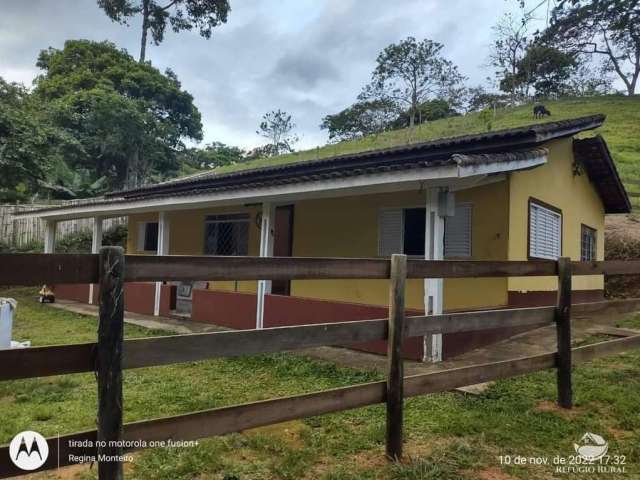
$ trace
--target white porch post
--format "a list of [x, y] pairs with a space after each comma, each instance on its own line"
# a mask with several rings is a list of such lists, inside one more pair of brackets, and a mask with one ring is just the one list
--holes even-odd
[[54, 253], [55, 249], [55, 242], [57, 222], [54, 220], [45, 220], [44, 250], [44, 253]]
[[[163, 211], [159, 212], [158, 223], [157, 255], [169, 255], [170, 224], [167, 213]], [[154, 312], [154, 316], [159, 316], [160, 312], [161, 290], [162, 282], [156, 282], [155, 289]]]
[[[94, 219], [92, 233], [92, 248], [91, 253], [95, 254], [99, 253], [100, 247], [102, 246], [103, 228], [103, 218], [96, 216]], [[94, 289], [94, 284], [89, 284], [89, 296], [88, 303], [93, 305]]]
[[[440, 215], [438, 205], [440, 189], [433, 188], [427, 190], [426, 195], [425, 249], [425, 260], [442, 260], [444, 256], [444, 217]], [[443, 279], [424, 279], [424, 295], [425, 315], [438, 315], [443, 313]], [[442, 360], [442, 334], [432, 334], [424, 337], [424, 361], [438, 362]]]
[[[273, 257], [274, 241], [275, 215], [275, 206], [271, 203], [264, 202], [262, 206], [262, 219], [261, 226], [260, 249], [259, 253], [261, 257]], [[256, 320], [256, 329], [260, 329], [264, 328], [264, 304], [265, 294], [270, 294], [272, 284], [271, 280], [258, 280]]]

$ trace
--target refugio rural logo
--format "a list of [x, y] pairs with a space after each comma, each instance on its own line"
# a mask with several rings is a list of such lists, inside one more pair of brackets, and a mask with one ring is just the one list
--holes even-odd
[[43, 465], [48, 458], [49, 450], [48, 444], [43, 436], [37, 432], [33, 431], [24, 431], [17, 434], [12, 440], [9, 447], [9, 452], [12, 462], [20, 469], [29, 471], [37, 469]]
[[587, 432], [581, 438], [579, 443], [575, 443], [574, 446], [575, 452], [588, 462], [594, 462], [601, 459], [608, 451], [608, 444], [602, 436], [593, 433]]

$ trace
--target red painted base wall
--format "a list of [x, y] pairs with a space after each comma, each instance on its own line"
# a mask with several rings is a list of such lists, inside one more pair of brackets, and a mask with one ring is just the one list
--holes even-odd
[[89, 297], [89, 284], [62, 284], [51, 286], [56, 298], [71, 300], [84, 303], [88, 303]]
[[[137, 282], [125, 284], [125, 310], [129, 312], [151, 315], [154, 315], [155, 289], [155, 283]], [[84, 303], [88, 303], [89, 293], [89, 284], [60, 284], [52, 287], [57, 298], [76, 301]], [[166, 316], [171, 313], [172, 300], [175, 296], [176, 287], [171, 285], [162, 285], [161, 290], [160, 315]], [[99, 285], [94, 285], [93, 300], [94, 305], [99, 305]]]
[[[389, 310], [385, 307], [275, 295], [265, 295], [264, 328], [310, 324], [331, 323], [382, 318], [386, 318]], [[254, 329], [256, 322], [256, 294], [202, 290], [193, 290], [192, 320], [210, 323], [236, 329]], [[409, 359], [423, 360], [423, 344], [421, 336], [405, 340], [404, 346], [404, 356]], [[351, 348], [386, 355], [386, 341], [347, 345]], [[418, 311], [407, 311], [407, 315], [421, 315]]]

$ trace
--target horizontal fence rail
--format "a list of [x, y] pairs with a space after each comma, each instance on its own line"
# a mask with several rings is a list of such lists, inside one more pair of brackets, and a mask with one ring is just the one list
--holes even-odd
[[[386, 340], [388, 319], [280, 327], [258, 330], [232, 331], [190, 334], [123, 340], [123, 368], [138, 368], [218, 358], [269, 353], [323, 346], [347, 345], [372, 341]], [[423, 336], [432, 333], [454, 333], [485, 330], [503, 327], [537, 327], [552, 324], [556, 307], [542, 307], [457, 313], [428, 316], [406, 317], [404, 337]], [[38, 347], [20, 349], [0, 350], [0, 380], [7, 380], [93, 371], [97, 343]]]
[[[157, 419], [128, 423], [124, 425], [124, 441], [130, 445], [127, 451], [142, 449], [141, 444], [163, 440], [182, 441], [193, 440], [240, 431], [281, 422], [379, 404], [386, 401], [386, 381], [370, 383], [214, 409]], [[551, 352], [538, 355], [405, 377], [404, 382], [405, 397], [444, 392], [463, 386], [497, 380], [554, 368], [556, 364], [556, 352]], [[640, 346], [640, 335], [598, 343], [571, 349], [574, 364], [581, 364], [603, 356], [623, 353]], [[56, 459], [60, 445], [60, 466], [70, 465], [68, 454], [96, 456], [95, 448], [84, 447], [68, 448], [69, 440], [92, 440], [95, 444], [96, 430], [61, 436], [59, 443], [57, 436], [47, 439], [51, 458]], [[4, 478], [24, 474], [7, 461], [0, 465], [0, 476]], [[0, 456], [8, 457], [8, 445], [0, 447]], [[54, 463], [45, 466], [56, 468]]]
[[[196, 256], [125, 256], [120, 248], [104, 247], [99, 255], [0, 254], [0, 285], [29, 285], [69, 283], [99, 283], [101, 293], [98, 342], [0, 351], [0, 380], [7, 380], [96, 371], [99, 403], [97, 429], [48, 440], [51, 454], [42, 470], [54, 468], [59, 456], [61, 466], [73, 463], [68, 454], [94, 456], [147, 447], [144, 442], [168, 440], [182, 441], [229, 433], [274, 423], [387, 402], [387, 457], [395, 461], [402, 458], [403, 398], [421, 395], [553, 368], [557, 371], [559, 404], [568, 409], [572, 404], [571, 365], [640, 347], [640, 335], [571, 349], [571, 314], [593, 314], [607, 308], [620, 312], [640, 309], [640, 299], [571, 305], [571, 277], [575, 275], [621, 275], [640, 274], [640, 261], [572, 262], [567, 257], [556, 261], [437, 261], [409, 260], [403, 254], [387, 259], [224, 257]], [[390, 307], [389, 317], [384, 319], [271, 328], [259, 330], [216, 332], [122, 340], [124, 281], [334, 279], [389, 279]], [[122, 370], [218, 358], [269, 353], [330, 345], [346, 346], [371, 341], [388, 341], [388, 380], [150, 420], [122, 425]], [[408, 317], [403, 314], [406, 278], [516, 277], [520, 276], [558, 277], [560, 286], [557, 306], [549, 307], [506, 309]], [[403, 338], [517, 327], [535, 328], [555, 323], [558, 334], [558, 351], [538, 355], [405, 377], [400, 347]], [[120, 480], [123, 476], [122, 461], [98, 461], [98, 478]], [[125, 446], [71, 447], [68, 441], [124, 440]], [[9, 461], [0, 464], [0, 478], [21, 474]], [[0, 455], [7, 455], [7, 447], [0, 447]]]
[[[126, 255], [125, 282], [145, 281], [242, 280], [333, 279], [388, 279], [390, 275], [389, 259], [365, 259], [327, 258], [179, 256], [156, 256]], [[99, 254], [0, 254], [0, 285], [26, 285], [84, 283], [98, 283]], [[407, 278], [517, 277], [522, 276], [557, 276], [556, 261], [443, 261], [407, 260]], [[640, 272], [640, 260], [630, 261], [572, 262], [573, 275], [626, 275]]]

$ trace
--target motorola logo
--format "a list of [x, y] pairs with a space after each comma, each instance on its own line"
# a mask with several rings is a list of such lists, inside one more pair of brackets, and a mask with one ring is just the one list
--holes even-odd
[[9, 453], [12, 461], [19, 469], [31, 471], [39, 468], [44, 464], [48, 457], [49, 449], [47, 442], [43, 436], [37, 432], [31, 431], [23, 431], [15, 436], [12, 440], [9, 446]]

